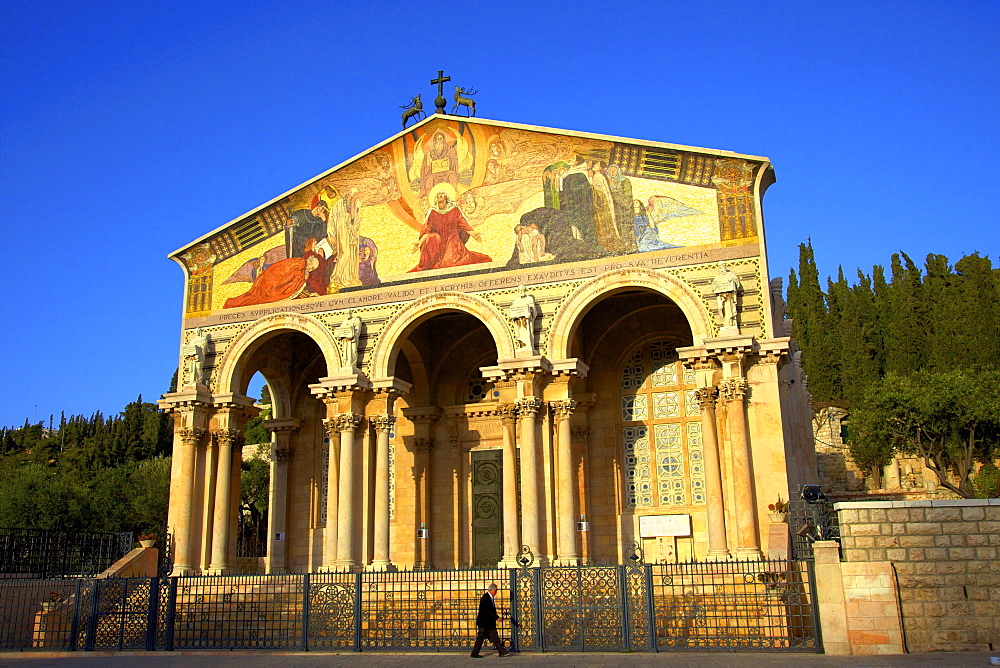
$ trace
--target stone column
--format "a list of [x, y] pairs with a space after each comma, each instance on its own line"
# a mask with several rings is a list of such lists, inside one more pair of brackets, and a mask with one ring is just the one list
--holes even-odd
[[373, 560], [369, 570], [380, 571], [395, 570], [391, 562], [390, 555], [389, 482], [389, 446], [390, 434], [396, 419], [391, 415], [379, 415], [371, 418], [376, 432], [376, 445], [374, 499], [374, 533]]
[[517, 459], [515, 437], [516, 410], [513, 404], [504, 404], [497, 409], [501, 420], [503, 439], [502, 464], [503, 522], [504, 539], [502, 561], [498, 564], [498, 568], [517, 568], [517, 555], [521, 546], [519, 532], [517, 488]]
[[353, 539], [354, 529], [355, 488], [354, 471], [355, 432], [361, 421], [361, 416], [353, 413], [340, 413], [337, 417], [340, 434], [340, 470], [338, 516], [337, 566], [343, 570], [355, 570], [358, 565], [354, 558], [354, 543]]
[[287, 573], [287, 531], [288, 467], [293, 454], [290, 444], [291, 437], [300, 428], [300, 423], [296, 418], [286, 420], [266, 420], [264, 426], [272, 432], [272, 438], [268, 519], [269, 542], [267, 564], [269, 573]]
[[328, 445], [328, 468], [327, 477], [326, 520], [324, 534], [322, 572], [332, 572], [337, 570], [338, 531], [339, 489], [340, 464], [339, 460], [340, 436], [337, 418], [329, 418], [323, 420], [327, 435]]
[[[176, 508], [176, 523], [174, 537], [174, 566], [171, 576], [187, 576], [195, 573], [195, 556], [193, 552], [192, 507], [194, 492], [197, 445], [207, 430], [196, 427], [186, 427], [175, 431], [175, 456], [179, 458], [179, 472], [180, 485], [176, 488], [177, 498], [170, 500], [170, 504]], [[179, 439], [180, 448], [176, 447]]]
[[431, 543], [433, 536], [430, 532], [432, 517], [433, 506], [430, 483], [432, 453], [434, 449], [434, 440], [429, 437], [418, 437], [413, 439], [414, 458], [417, 475], [416, 483], [418, 491], [417, 499], [422, 523], [428, 532], [426, 537], [418, 539], [416, 554], [415, 570], [429, 570], [433, 568], [431, 556]]
[[577, 565], [579, 558], [576, 544], [575, 527], [576, 514], [575, 516], [573, 493], [574, 484], [570, 419], [577, 403], [571, 399], [550, 402], [557, 424], [557, 446], [556, 469], [558, 482], [556, 491], [557, 495], [558, 555], [555, 565], [562, 566]]
[[697, 390], [700, 405], [706, 481], [707, 521], [709, 543], [708, 560], [724, 560], [729, 558], [729, 554], [725, 521], [725, 511], [721, 470], [721, 461], [718, 443], [716, 416], [716, 402], [719, 391], [714, 387], [707, 387]]
[[755, 495], [753, 489], [753, 475], [751, 465], [752, 460], [747, 428], [745, 398], [750, 387], [744, 377], [724, 379], [719, 387], [720, 395], [726, 404], [726, 408], [734, 482], [734, 493], [733, 506], [736, 518], [737, 538], [736, 556], [746, 559], [758, 559], [762, 557], [756, 523]]
[[218, 475], [218, 448], [215, 439], [209, 438], [205, 447], [203, 486], [203, 504], [204, 510], [202, 520], [202, 541], [197, 559], [197, 563], [203, 571], [210, 566], [212, 555], [212, 544], [209, 537], [214, 535], [213, 529], [216, 489], [216, 483]]
[[541, 542], [539, 533], [538, 480], [536, 442], [536, 416], [542, 405], [541, 400], [533, 396], [519, 399], [517, 403], [517, 413], [520, 419], [521, 434], [520, 451], [521, 507], [521, 541], [528, 546], [534, 555], [540, 555]]
[[[589, 487], [588, 457], [590, 430], [588, 425], [580, 425], [571, 428], [571, 438], [574, 445], [573, 450], [574, 469], [577, 473], [577, 484], [576, 488], [579, 500], [578, 515], [586, 518], [588, 513], [587, 500], [587, 491]], [[580, 565], [590, 565], [593, 554], [589, 531], [585, 532], [576, 531], [580, 541], [579, 545]]]
[[232, 520], [230, 516], [233, 461], [232, 455], [234, 443], [240, 435], [239, 431], [228, 429], [219, 429], [212, 432], [218, 446], [218, 464], [216, 482], [215, 507], [213, 522], [212, 547], [212, 556], [208, 571], [212, 575], [223, 575], [229, 567], [228, 556], [228, 547]]

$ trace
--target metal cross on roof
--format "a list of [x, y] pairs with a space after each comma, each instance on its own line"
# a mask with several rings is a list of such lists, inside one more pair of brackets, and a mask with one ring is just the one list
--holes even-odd
[[451, 80], [450, 76], [443, 76], [443, 70], [439, 70], [437, 79], [432, 79], [430, 83], [438, 85], [438, 91], [437, 96], [434, 101], [436, 108], [435, 113], [444, 114], [447, 101], [443, 94], [443, 84]]

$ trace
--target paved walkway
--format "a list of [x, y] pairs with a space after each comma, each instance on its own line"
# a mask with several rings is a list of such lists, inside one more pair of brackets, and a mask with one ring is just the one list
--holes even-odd
[[[214, 652], [90, 652], [0, 653], [0, 666], [104, 668], [131, 668], [141, 663], [144, 668], [164, 668], [170, 666], [210, 666], [214, 668], [247, 668], [251, 666], [323, 666], [351, 666], [356, 668], [401, 667], [496, 666], [499, 661], [494, 652], [484, 653], [485, 658], [477, 661], [465, 654], [447, 653], [421, 653], [399, 654], [377, 653], [270, 653]], [[990, 657], [1000, 656], [1000, 651], [840, 657], [803, 653], [613, 653], [536, 653], [512, 655], [502, 660], [502, 666], [599, 666], [628, 668], [660, 666], [683, 667], [716, 667], [813, 666], [836, 667], [892, 666], [923, 667], [964, 667], [991, 666]]]

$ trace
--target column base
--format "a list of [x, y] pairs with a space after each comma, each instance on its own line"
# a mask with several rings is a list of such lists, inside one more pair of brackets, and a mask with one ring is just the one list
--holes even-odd
[[735, 557], [739, 560], [759, 560], [763, 559], [763, 552], [758, 548], [737, 548], [735, 551]]
[[185, 577], [194, 576], [198, 574], [196, 568], [189, 566], [179, 566], [175, 565], [170, 574], [170, 577]]
[[335, 566], [338, 572], [359, 572], [363, 569], [360, 565], [355, 562], [351, 561], [344, 561], [342, 562], [338, 561]]
[[571, 566], [575, 567], [581, 565], [581, 558], [575, 555], [564, 557], [559, 557], [554, 560], [552, 566], [563, 567]]
[[317, 572], [322, 573], [332, 573], [343, 572], [345, 569], [341, 567], [336, 564], [324, 564], [317, 569]]
[[732, 557], [728, 550], [710, 550], [706, 556], [706, 561], [718, 562], [721, 561], [729, 561]]
[[362, 569], [366, 572], [395, 572], [398, 570], [395, 565], [388, 561], [373, 561], [371, 564], [367, 565]]
[[221, 576], [229, 574], [229, 569], [224, 566], [210, 566], [205, 570], [204, 574], [210, 576]]

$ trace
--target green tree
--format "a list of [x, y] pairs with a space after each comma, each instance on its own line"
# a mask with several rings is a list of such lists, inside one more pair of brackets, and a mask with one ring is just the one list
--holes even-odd
[[[890, 449], [921, 456], [927, 468], [935, 472], [941, 485], [965, 498], [974, 498], [976, 490], [971, 477], [978, 463], [992, 463], [1000, 453], [1000, 395], [996, 392], [1000, 384], [1000, 371], [993, 368], [982, 368], [974, 370], [959, 369], [937, 372], [919, 371], [904, 375], [891, 373], [870, 388], [861, 407], [851, 414], [859, 451], [883, 452], [887, 443]], [[950, 481], [949, 472], [955, 476], [957, 483]], [[993, 495], [1000, 495], [1000, 490], [994, 490]]]

